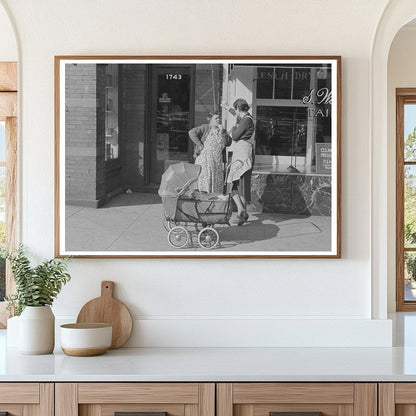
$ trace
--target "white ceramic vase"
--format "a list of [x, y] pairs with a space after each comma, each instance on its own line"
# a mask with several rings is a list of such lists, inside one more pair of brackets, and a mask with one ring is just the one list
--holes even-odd
[[7, 331], [6, 335], [7, 341], [7, 347], [13, 347], [18, 348], [19, 344], [18, 342], [19, 338], [19, 322], [20, 318], [19, 316], [15, 316], [7, 319]]
[[19, 321], [19, 352], [26, 354], [48, 354], [53, 352], [55, 339], [55, 318], [50, 306], [26, 306], [21, 315]]

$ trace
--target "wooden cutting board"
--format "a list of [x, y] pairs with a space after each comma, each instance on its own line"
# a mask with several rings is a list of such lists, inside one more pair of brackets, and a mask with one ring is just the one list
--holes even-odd
[[77, 323], [107, 323], [112, 325], [112, 340], [111, 349], [117, 348], [123, 345], [130, 337], [132, 330], [132, 317], [127, 307], [120, 301], [113, 297], [113, 293], [115, 284], [111, 281], [103, 281], [101, 284], [101, 296], [90, 301], [83, 306], [78, 315], [77, 319]]

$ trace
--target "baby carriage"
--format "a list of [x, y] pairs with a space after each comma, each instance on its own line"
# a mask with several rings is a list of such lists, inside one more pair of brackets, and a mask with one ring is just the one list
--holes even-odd
[[232, 214], [231, 195], [227, 195], [212, 193], [201, 193], [196, 190], [196, 184], [202, 166], [181, 162], [169, 166], [162, 176], [161, 184], [158, 192], [161, 197], [165, 212], [164, 225], [168, 233], [168, 243], [175, 248], [192, 247], [192, 234], [196, 232], [199, 246], [205, 249], [212, 249], [220, 245], [220, 236], [214, 226], [222, 224], [230, 225], [229, 221]]

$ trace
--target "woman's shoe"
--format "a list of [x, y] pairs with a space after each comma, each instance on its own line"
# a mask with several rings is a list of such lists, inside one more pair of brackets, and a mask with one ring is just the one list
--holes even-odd
[[247, 212], [243, 211], [240, 215], [237, 216], [238, 221], [237, 225], [240, 226], [244, 224], [248, 220], [249, 216]]

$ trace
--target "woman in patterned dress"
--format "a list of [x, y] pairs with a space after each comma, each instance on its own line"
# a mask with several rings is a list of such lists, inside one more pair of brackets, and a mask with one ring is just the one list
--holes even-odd
[[224, 184], [223, 151], [225, 147], [231, 144], [231, 139], [228, 135], [223, 127], [220, 123], [220, 116], [218, 112], [208, 114], [209, 126], [205, 135], [203, 143], [201, 143], [202, 149], [200, 153], [195, 160], [195, 164], [201, 165], [201, 172], [198, 179], [198, 188], [200, 192], [215, 193], [222, 193]]

